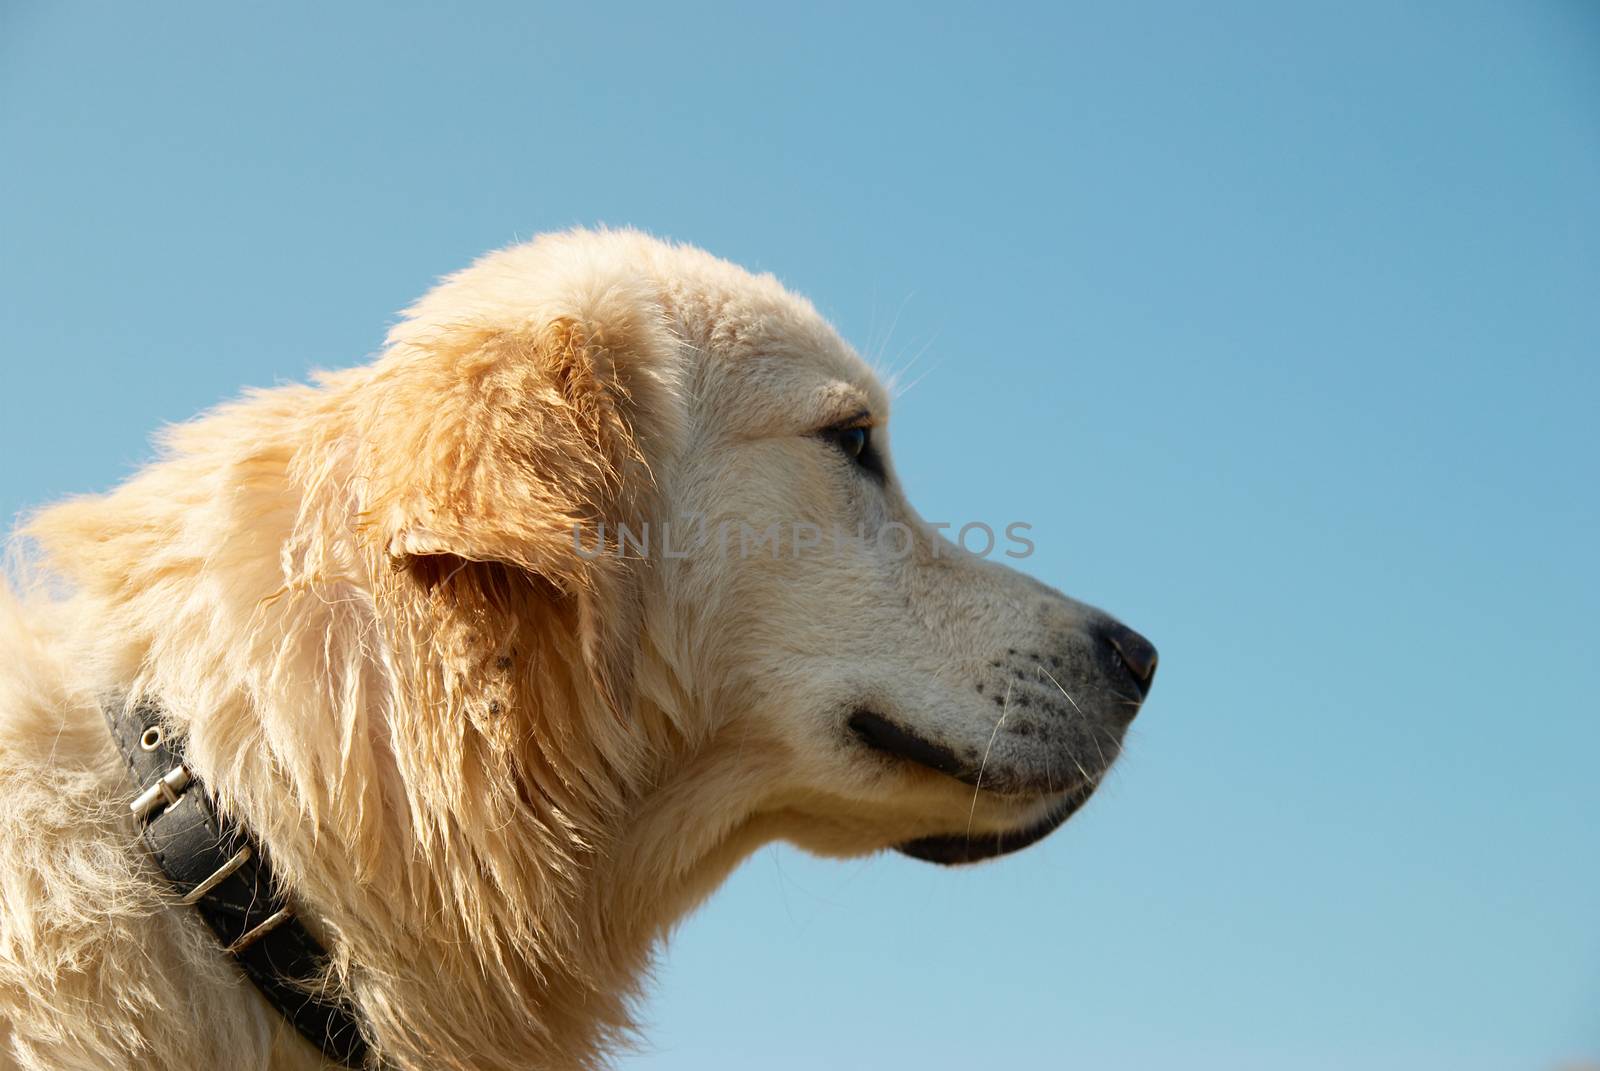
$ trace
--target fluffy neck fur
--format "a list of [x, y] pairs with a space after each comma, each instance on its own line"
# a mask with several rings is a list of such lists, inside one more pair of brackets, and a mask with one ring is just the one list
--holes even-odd
[[[658, 937], [767, 834], [728, 797], [737, 741], [696, 738], [687, 683], [667, 655], [643, 642], [637, 659], [619, 666], [596, 639], [584, 597], [519, 568], [440, 555], [394, 560], [367, 531], [353, 455], [361, 371], [326, 377], [319, 386], [267, 391], [171, 434], [167, 458], [112, 493], [47, 509], [27, 528], [52, 570], [74, 586], [66, 620], [82, 633], [72, 658], [95, 667], [99, 685], [160, 696], [204, 783], [266, 843], [301, 912], [332, 951], [331, 979], [352, 994], [384, 1060], [397, 1067], [490, 1069], [588, 1065], [630, 1032], [628, 1007]], [[741, 778], [761, 777], [745, 754]], [[605, 612], [640, 612], [626, 602]]]

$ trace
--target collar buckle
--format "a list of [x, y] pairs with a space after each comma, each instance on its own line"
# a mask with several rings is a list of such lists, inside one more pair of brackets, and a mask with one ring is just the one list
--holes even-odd
[[131, 802], [130, 810], [142, 822], [150, 822], [158, 809], [176, 805], [181, 795], [191, 782], [192, 778], [187, 768], [180, 763], [169, 770]]

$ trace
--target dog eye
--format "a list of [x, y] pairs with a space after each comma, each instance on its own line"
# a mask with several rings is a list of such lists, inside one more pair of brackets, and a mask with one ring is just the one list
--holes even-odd
[[825, 430], [821, 435], [833, 445], [858, 467], [881, 483], [886, 479], [883, 463], [873, 444], [870, 428], [861, 426], [847, 426]]
[[868, 428], [861, 427], [856, 427], [843, 430], [837, 433], [837, 442], [842, 451], [853, 460], [860, 461], [868, 446], [870, 437]]

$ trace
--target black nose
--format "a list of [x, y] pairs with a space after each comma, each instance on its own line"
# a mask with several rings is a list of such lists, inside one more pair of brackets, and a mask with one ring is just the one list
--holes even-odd
[[1102, 631], [1103, 636], [1132, 675], [1142, 698], [1149, 692], [1157, 666], [1158, 654], [1152, 643], [1140, 634], [1122, 624], [1113, 622], [1105, 626]]

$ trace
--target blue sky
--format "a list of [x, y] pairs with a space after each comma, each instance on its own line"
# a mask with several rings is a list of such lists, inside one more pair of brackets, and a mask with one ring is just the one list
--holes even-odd
[[775, 273], [817, 303], [865, 353], [909, 370], [892, 429], [899, 472], [925, 516], [1032, 521], [1037, 577], [1120, 614], [1161, 646], [1162, 674], [1112, 782], [1071, 824], [1032, 852], [960, 873], [889, 857], [842, 865], [767, 849], [677, 934], [645, 1012], [651, 1046], [625, 1069], [879, 1067], [1546, 1069], [1600, 1056], [1600, 710], [1596, 700], [1597, 360], [1600, 356], [1600, 8], [1584, 2], [747, 6], [75, 4], [9, 0], [0, 11], [1, 508], [8, 515], [65, 493], [108, 487], [148, 455], [148, 434], [236, 392], [371, 355], [396, 311], [443, 273], [513, 239], [579, 223], [633, 224]]

